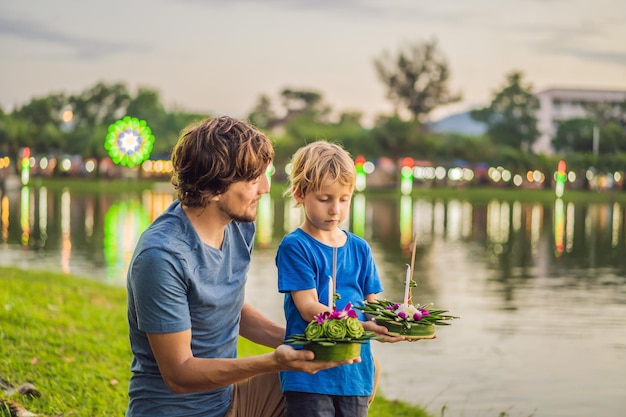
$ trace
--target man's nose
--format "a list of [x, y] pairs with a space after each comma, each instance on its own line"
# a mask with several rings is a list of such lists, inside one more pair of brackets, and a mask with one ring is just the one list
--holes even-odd
[[269, 193], [270, 189], [270, 183], [269, 179], [266, 175], [262, 175], [261, 182], [259, 189], [259, 193], [262, 194], [264, 194]]

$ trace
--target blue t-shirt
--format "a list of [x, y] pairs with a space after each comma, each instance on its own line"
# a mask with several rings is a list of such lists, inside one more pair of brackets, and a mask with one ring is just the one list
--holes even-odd
[[[276, 263], [278, 270], [278, 290], [284, 294], [284, 309], [286, 320], [286, 335], [302, 334], [308, 324], [301, 316], [291, 296], [291, 291], [316, 289], [320, 303], [328, 305], [328, 289], [329, 279], [332, 275], [333, 248], [320, 242], [298, 228], [283, 238], [276, 256]], [[366, 342], [361, 349], [362, 363], [341, 366], [321, 371], [312, 375], [304, 372], [290, 371], [280, 372], [281, 387], [284, 392], [289, 391], [348, 396], [370, 396], [373, 390], [374, 366], [370, 343]], [[337, 248], [336, 279], [336, 291], [342, 297], [335, 302], [338, 309], [344, 308], [349, 301], [355, 304], [362, 302], [367, 294], [375, 294], [383, 291], [370, 248], [365, 240], [349, 232], [345, 232], [347, 236], [346, 244]], [[362, 321], [364, 315], [357, 310]]]
[[183, 211], [180, 203], [176, 201], [148, 227], [139, 240], [130, 264], [127, 281], [130, 342], [134, 357], [131, 365], [132, 375], [130, 380], [128, 417], [181, 416], [223, 417], [230, 406], [231, 386], [200, 393], [176, 394], [169, 389], [162, 378], [145, 333], [169, 333], [192, 329], [191, 349], [195, 357], [208, 358], [236, 358], [240, 316], [244, 300], [244, 288], [252, 250], [255, 227], [253, 223], [231, 222], [226, 228], [221, 251], [202, 242]]

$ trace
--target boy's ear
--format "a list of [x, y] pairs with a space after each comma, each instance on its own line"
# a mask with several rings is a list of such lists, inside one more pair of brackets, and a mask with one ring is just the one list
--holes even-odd
[[295, 191], [293, 195], [294, 199], [299, 203], [302, 203], [304, 199], [304, 193], [303, 193], [300, 191]]

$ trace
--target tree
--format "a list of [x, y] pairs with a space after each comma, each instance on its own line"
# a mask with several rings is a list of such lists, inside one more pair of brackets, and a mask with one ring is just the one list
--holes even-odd
[[373, 61], [379, 78], [386, 85], [388, 98], [393, 101], [397, 111], [397, 106], [403, 106], [409, 111], [414, 120], [425, 122], [431, 111], [440, 106], [461, 100], [461, 94], [453, 94], [449, 91], [448, 84], [450, 73], [447, 61], [438, 49], [436, 39], [412, 45], [409, 45], [393, 57], [387, 50], [378, 58]]
[[577, 118], [573, 119], [565, 120], [559, 124], [555, 137], [552, 140], [552, 146], [556, 151], [573, 152], [591, 152], [593, 149], [593, 131], [595, 123], [592, 119], [586, 118]]
[[53, 94], [48, 96], [40, 98], [35, 98], [25, 105], [17, 109], [13, 113], [14, 117], [25, 120], [39, 128], [43, 128], [46, 124], [50, 123], [60, 125], [61, 123], [61, 116], [64, 108], [67, 104], [67, 98], [62, 94]]
[[393, 116], [389, 117], [380, 117], [375, 126], [371, 131], [372, 138], [378, 149], [374, 150], [375, 154], [388, 156], [396, 160], [406, 156], [412, 156], [420, 159], [427, 158], [435, 153], [437, 145], [420, 127], [419, 122], [414, 120], [410, 121], [401, 120], [398, 116]]
[[272, 100], [266, 95], [261, 95], [252, 111], [248, 116], [250, 121], [260, 128], [264, 129], [271, 130], [277, 127], [283, 127], [296, 117], [306, 113], [317, 116], [327, 114], [329, 109], [323, 105], [322, 96], [320, 93], [308, 90], [296, 90], [289, 88], [284, 88], [280, 94], [280, 100], [284, 109], [280, 114], [274, 111]]
[[538, 137], [537, 120], [535, 115], [539, 107], [539, 102], [532, 91], [532, 84], [522, 84], [522, 73], [514, 71], [507, 76], [507, 85], [495, 94], [490, 106], [471, 112], [471, 117], [475, 120], [486, 123], [488, 127], [487, 134], [495, 144], [508, 146], [523, 150], [530, 151], [532, 145]]
[[77, 96], [70, 97], [70, 105], [72, 106], [77, 125], [86, 128], [91, 128], [97, 125], [103, 124], [107, 125], [126, 115], [127, 108], [130, 102], [131, 98], [127, 88], [124, 84], [120, 83], [108, 85], [104, 83], [98, 83], [97, 85]]
[[492, 159], [495, 152], [491, 142], [485, 136], [471, 136], [453, 133], [440, 134], [441, 138], [438, 143], [437, 156], [440, 160], [447, 161], [462, 160], [471, 163], [475, 163], [487, 161]]
[[252, 111], [249, 115], [248, 118], [253, 124], [262, 129], [268, 129], [274, 121], [278, 119], [276, 114], [272, 108], [272, 104], [271, 100], [267, 95], [263, 94], [259, 98], [255, 106]]
[[[48, 96], [39, 98], [35, 98], [25, 105], [15, 110], [12, 114], [13, 122], [9, 124], [11, 131], [12, 140], [21, 147], [29, 146], [33, 153], [48, 152], [52, 149], [58, 150], [65, 146], [65, 141], [61, 130], [62, 120], [62, 113], [68, 102], [64, 94], [53, 94]], [[12, 152], [15, 152], [15, 146], [12, 146]]]

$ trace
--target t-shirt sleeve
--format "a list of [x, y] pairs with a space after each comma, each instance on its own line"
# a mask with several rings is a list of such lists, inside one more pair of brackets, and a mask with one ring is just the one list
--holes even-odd
[[132, 290], [132, 301], [136, 310], [138, 327], [142, 331], [152, 333], [166, 333], [183, 331], [191, 328], [187, 292], [187, 285], [184, 276], [183, 267], [175, 256], [161, 249], [152, 248], [144, 251], [136, 256], [131, 266], [133, 279], [129, 283]]
[[310, 252], [304, 246], [300, 244], [294, 239], [284, 239], [279, 246], [276, 257], [276, 264], [278, 272], [278, 291], [282, 293], [293, 291], [316, 289], [315, 274], [313, 268], [313, 264], [310, 258]]

